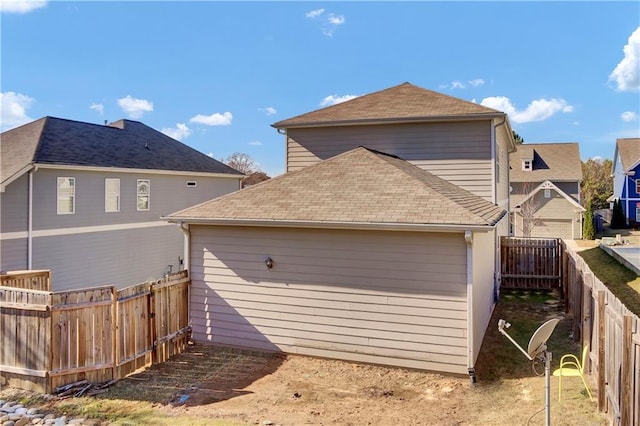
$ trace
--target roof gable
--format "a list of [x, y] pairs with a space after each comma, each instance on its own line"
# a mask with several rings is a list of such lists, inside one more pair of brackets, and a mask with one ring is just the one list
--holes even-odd
[[[47, 117], [3, 133], [0, 148], [2, 152], [2, 183], [30, 163], [87, 167], [104, 167], [228, 174], [242, 176], [238, 171], [193, 149], [182, 143], [137, 121], [121, 120], [112, 126], [93, 124], [51, 117]], [[9, 165], [5, 170], [5, 160]]]
[[[510, 181], [515, 182], [541, 182], [546, 180], [553, 181], [582, 181], [582, 163], [580, 158], [579, 147], [578, 143], [550, 143], [528, 144], [522, 144], [517, 146], [517, 151], [510, 154], [509, 158], [510, 170]], [[532, 170], [528, 171], [523, 170], [522, 161], [532, 159]]]
[[586, 211], [586, 209], [580, 205], [577, 201], [567, 194], [554, 184], [548, 180], [543, 182], [518, 202], [513, 208], [520, 208], [522, 204], [531, 199], [539, 192], [546, 189], [553, 190], [564, 198], [572, 205], [578, 210], [582, 212]]
[[174, 221], [238, 221], [255, 221], [263, 223], [292, 222], [325, 224], [356, 224], [494, 226], [506, 212], [489, 202], [399, 158], [360, 147], [295, 172], [291, 172], [253, 186], [169, 215], [168, 219]]
[[623, 169], [622, 171], [629, 171], [639, 164], [640, 164], [640, 138], [622, 138], [616, 140], [616, 152], [619, 156]]
[[492, 117], [505, 115], [502, 112], [474, 103], [422, 88], [409, 83], [404, 83], [393, 87], [355, 98], [351, 100], [277, 122], [271, 125], [276, 128], [302, 127], [324, 125], [369, 124], [370, 122], [413, 121], [462, 116]]

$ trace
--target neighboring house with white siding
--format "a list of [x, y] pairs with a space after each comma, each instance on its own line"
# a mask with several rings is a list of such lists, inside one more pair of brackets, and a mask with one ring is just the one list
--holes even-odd
[[222, 344], [462, 374], [472, 371], [500, 288], [498, 238], [508, 234], [508, 154], [516, 148], [506, 114], [406, 83], [274, 124], [287, 140], [287, 173], [251, 187], [169, 215], [167, 219], [189, 230], [189, 262], [192, 281], [191, 316], [194, 339]]
[[514, 236], [577, 239], [582, 239], [582, 220], [585, 210], [580, 203], [580, 185], [582, 178], [582, 166], [578, 143], [543, 143], [531, 144], [527, 143], [519, 145], [517, 151], [510, 155], [510, 171], [511, 191], [510, 206], [512, 230]]
[[628, 224], [632, 227], [637, 228], [640, 223], [640, 138], [623, 138], [617, 139], [614, 155], [612, 175], [614, 186], [614, 192], [613, 197], [619, 199]]
[[184, 251], [184, 233], [159, 217], [174, 211], [239, 189], [243, 174], [139, 122], [124, 119], [105, 126], [51, 117], [45, 117], [3, 133], [0, 140], [1, 174], [0, 199], [0, 270], [51, 269], [53, 290], [63, 290], [109, 284], [123, 286], [160, 278], [171, 269], [175, 271], [184, 267], [181, 261]]

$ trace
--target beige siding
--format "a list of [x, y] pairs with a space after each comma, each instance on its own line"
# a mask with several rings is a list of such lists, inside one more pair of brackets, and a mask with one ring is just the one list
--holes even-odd
[[[532, 237], [558, 238], [569, 239], [581, 239], [581, 226], [580, 213], [577, 212], [578, 208], [562, 196], [553, 190], [550, 190], [551, 198], [545, 199], [543, 189], [534, 196], [535, 213], [536, 223], [531, 232]], [[523, 236], [523, 218], [518, 214], [516, 214], [516, 227], [515, 236]]]
[[[191, 307], [194, 338], [222, 344], [458, 373], [466, 373], [467, 358], [466, 247], [462, 234], [278, 229], [270, 228], [192, 226], [191, 272], [193, 281]], [[275, 262], [272, 270], [267, 269], [263, 260], [269, 256]]]
[[491, 127], [490, 120], [472, 122], [422, 123], [364, 126], [328, 127], [295, 129], [288, 129], [287, 140], [287, 171], [295, 171], [349, 150], [362, 146], [395, 155], [437, 175], [492, 202], [492, 190]]
[[509, 174], [509, 141], [506, 128], [505, 126], [499, 126], [496, 136], [496, 159], [497, 163], [496, 170], [496, 204], [506, 210], [509, 211], [509, 197], [510, 193]]
[[473, 235], [472, 253], [473, 251], [473, 280], [472, 289], [473, 293], [472, 298], [473, 313], [472, 317], [473, 331], [473, 346], [470, 350], [471, 367], [474, 365], [480, 350], [485, 332], [489, 324], [495, 302], [494, 273], [495, 258], [496, 248], [495, 231], [484, 233], [478, 232]]

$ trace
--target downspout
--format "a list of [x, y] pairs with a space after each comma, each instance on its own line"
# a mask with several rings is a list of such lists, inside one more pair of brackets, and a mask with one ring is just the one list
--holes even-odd
[[29, 171], [28, 194], [28, 219], [27, 242], [27, 250], [28, 248], [27, 257], [27, 269], [31, 271], [33, 264], [33, 174], [38, 170], [38, 166], [34, 164], [34, 167]]
[[491, 127], [491, 148], [492, 170], [492, 183], [493, 181], [492, 195], [494, 204], [498, 205], [497, 194], [496, 168], [498, 167], [498, 160], [496, 157], [496, 141], [497, 143], [496, 134], [496, 129], [506, 123], [507, 117], [505, 114], [503, 117], [503, 122], [494, 124]]
[[[491, 138], [491, 145], [493, 164], [492, 171], [494, 204], [498, 205], [497, 194], [496, 168], [499, 166], [496, 157], [496, 145], [497, 141], [496, 134], [496, 129], [500, 126], [506, 125], [508, 115], [504, 114], [502, 122], [492, 125]], [[501, 283], [500, 264], [501, 261], [499, 252], [500, 248], [500, 236], [497, 228], [494, 233], [494, 250], [493, 254], [494, 272], [494, 293], [497, 302], [500, 289], [499, 284]], [[510, 198], [510, 190], [507, 188], [507, 204], [506, 208], [507, 212], [507, 221], [506, 226], [507, 230], [506, 234], [509, 235], [511, 227]], [[506, 166], [507, 176], [501, 176], [501, 179], [506, 179], [508, 188], [510, 186], [509, 167]], [[507, 165], [509, 164], [509, 154], [507, 151]]]
[[467, 345], [468, 373], [472, 384], [475, 383], [476, 379], [473, 360], [474, 348], [473, 310], [473, 246], [473, 233], [469, 230], [465, 230], [464, 237], [467, 248], [466, 253], [467, 263]]
[[[182, 222], [177, 222], [176, 225], [183, 233], [184, 238], [183, 255], [184, 268], [188, 270], [188, 275], [191, 279], [190, 260], [190, 231], [189, 224], [185, 224]], [[192, 286], [189, 286], [189, 295], [188, 299], [187, 304], [188, 325], [192, 328], [191, 307], [191, 290]]]

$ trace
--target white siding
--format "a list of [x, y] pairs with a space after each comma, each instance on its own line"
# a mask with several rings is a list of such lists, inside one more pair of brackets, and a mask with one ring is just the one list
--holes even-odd
[[426, 123], [360, 126], [328, 127], [296, 129], [288, 129], [287, 138], [287, 171], [295, 171], [352, 149], [362, 146], [395, 155], [437, 175], [492, 202], [492, 190], [491, 129], [491, 122], [487, 120], [470, 122]]
[[473, 234], [473, 243], [472, 247], [473, 257], [473, 294], [472, 298], [473, 302], [473, 345], [470, 365], [474, 365], [480, 350], [485, 332], [489, 324], [495, 302], [494, 291], [494, 270], [495, 260], [494, 255], [496, 252], [495, 247], [495, 231], [483, 233], [479, 232]]
[[[467, 358], [466, 247], [462, 234], [284, 229], [269, 228], [192, 226], [191, 272], [193, 281], [191, 307], [194, 338], [223, 344], [456, 373], [466, 373]], [[264, 260], [268, 256], [274, 260], [273, 269], [267, 269]]]

